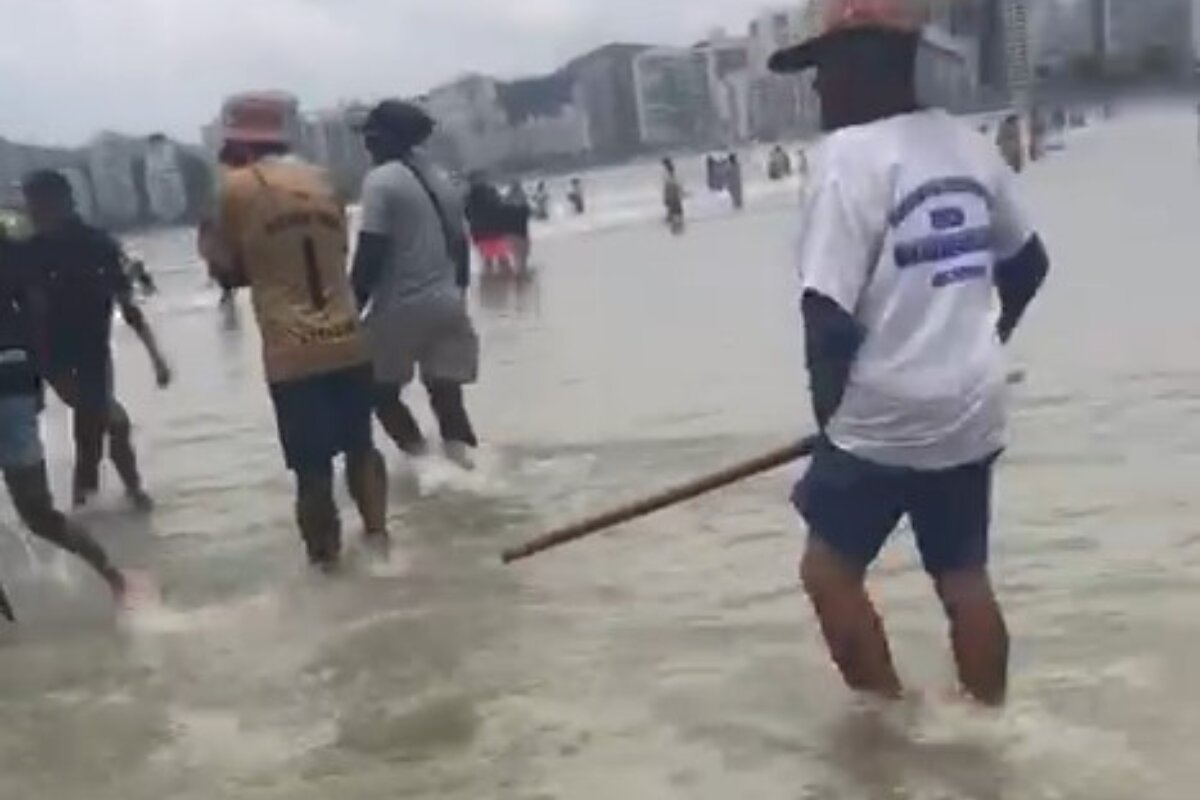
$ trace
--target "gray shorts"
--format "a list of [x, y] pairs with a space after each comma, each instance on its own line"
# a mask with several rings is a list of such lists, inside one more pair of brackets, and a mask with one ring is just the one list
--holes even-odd
[[478, 379], [479, 363], [479, 341], [463, 301], [459, 296], [444, 295], [409, 303], [401, 303], [372, 315], [367, 324], [369, 334], [376, 382], [405, 386], [414, 379], [418, 368], [423, 381], [437, 380], [461, 384], [472, 384]]

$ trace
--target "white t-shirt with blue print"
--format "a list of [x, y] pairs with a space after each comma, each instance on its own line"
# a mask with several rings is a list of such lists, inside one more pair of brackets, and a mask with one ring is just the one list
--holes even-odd
[[924, 470], [943, 470], [972, 463], [992, 455], [1004, 446], [1006, 415], [1006, 366], [996, 327], [998, 308], [992, 276], [997, 263], [1018, 254], [1034, 233], [1016, 197], [1013, 174], [987, 139], [943, 111], [929, 109], [834, 132], [819, 147], [804, 204], [798, 264], [803, 288], [831, 298], [856, 319], [865, 333], [842, 403], [826, 430], [833, 444], [871, 462]]

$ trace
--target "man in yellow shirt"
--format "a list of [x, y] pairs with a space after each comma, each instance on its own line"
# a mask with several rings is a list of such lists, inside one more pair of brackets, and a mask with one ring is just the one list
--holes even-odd
[[382, 548], [387, 545], [385, 464], [372, 442], [372, 373], [346, 268], [347, 230], [344, 210], [323, 173], [290, 154], [287, 101], [273, 96], [248, 95], [230, 100], [224, 112], [225, 144], [221, 159], [227, 168], [219, 191], [216, 230], [222, 256], [211, 268], [224, 285], [248, 285], [262, 335], [266, 373], [287, 465], [297, 475], [297, 519], [312, 564], [328, 571], [337, 566], [341, 548], [340, 521], [333, 495], [333, 459], [345, 454], [348, 485], [363, 521], [368, 542]]

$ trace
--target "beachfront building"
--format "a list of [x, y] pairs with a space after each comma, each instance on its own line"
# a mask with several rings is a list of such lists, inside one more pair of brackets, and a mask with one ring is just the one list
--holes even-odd
[[592, 151], [589, 117], [578, 94], [575, 77], [564, 69], [549, 75], [497, 84], [497, 97], [509, 126], [507, 151], [503, 160], [514, 167], [534, 166], [541, 162], [580, 158]]
[[1189, 0], [1100, 0], [1093, 5], [1094, 24], [1099, 50], [1109, 71], [1119, 74], [1167, 74], [1191, 67], [1194, 58], [1193, 39], [1193, 3]]
[[977, 45], [972, 39], [953, 35], [936, 25], [931, 25], [926, 31], [917, 62], [917, 79], [919, 95], [922, 102], [955, 111], [971, 111], [979, 99], [979, 85], [977, 69]]
[[365, 118], [368, 108], [352, 104], [338, 108], [321, 111], [306, 116], [303, 123], [305, 150], [314, 163], [324, 168], [340, 196], [346, 198], [357, 196], [364, 178], [370, 167], [370, 158], [357, 126]]
[[634, 73], [634, 61], [637, 55], [650, 48], [646, 45], [617, 43], [605, 46], [572, 60], [562, 69], [574, 79], [574, 98], [588, 122], [588, 136], [592, 154], [599, 159], [614, 160], [632, 157], [640, 150], [641, 144]]
[[1052, 78], [1058, 76], [1069, 75], [1079, 61], [1092, 53], [1093, 33], [1090, 0], [1071, 2], [1067, 0], [1048, 0], [1040, 4], [1035, 3], [1030, 7], [1029, 36], [1035, 79]]
[[86, 149], [85, 158], [93, 189], [96, 206], [96, 219], [101, 224], [114, 227], [126, 227], [134, 225], [141, 220], [143, 208], [135, 172], [135, 165], [141, 154], [141, 147], [137, 141], [114, 133], [106, 132], [95, 137]]
[[567, 103], [549, 112], [515, 118], [511, 138], [511, 145], [507, 161], [510, 166], [518, 168], [533, 167], [546, 162], [584, 158], [592, 151], [588, 116], [577, 103]]
[[465, 170], [485, 169], [503, 163], [509, 152], [508, 121], [499, 101], [498, 81], [480, 75], [469, 75], [434, 89], [422, 98], [426, 110], [437, 120], [442, 135], [446, 141], [443, 148], [453, 167]]
[[1191, 62], [1194, 71], [1200, 63], [1200, 0], [1191, 0], [1190, 4]]
[[634, 62], [634, 71], [640, 136], [642, 145], [653, 148], [664, 148], [708, 145], [713, 142], [717, 121], [709, 83], [709, 57], [704, 51], [691, 48], [654, 48], [638, 55]]
[[717, 141], [723, 145], [728, 146], [749, 140], [752, 134], [751, 99], [752, 95], [751, 42], [749, 38], [728, 36], [723, 30], [714, 30], [707, 40], [697, 45], [695, 49], [704, 55], [706, 72], [705, 80], [709, 94], [709, 104], [714, 114]]
[[21, 181], [26, 174], [36, 169], [59, 168], [72, 164], [78, 159], [73, 152], [64, 149], [43, 147], [12, 142], [0, 138], [0, 206], [9, 207], [19, 207], [22, 202], [20, 187]]
[[765, 11], [756, 16], [749, 24], [750, 124], [755, 136], [763, 140], [773, 140], [815, 131], [819, 125], [819, 103], [813, 85], [812, 73], [783, 76], [771, 73], [767, 65], [771, 54], [780, 49], [800, 43], [812, 33], [810, 16], [802, 5], [795, 5]]
[[87, 174], [81, 166], [66, 166], [57, 168], [71, 186], [78, 214], [87, 223], [97, 223], [97, 211], [91, 182]]
[[142, 160], [143, 178], [147, 213], [151, 221], [168, 225], [181, 223], [188, 214], [190, 205], [178, 147], [163, 135], [157, 133], [147, 139]]

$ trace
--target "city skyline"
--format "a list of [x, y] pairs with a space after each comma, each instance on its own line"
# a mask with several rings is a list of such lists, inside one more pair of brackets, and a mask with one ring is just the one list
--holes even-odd
[[768, 3], [757, 0], [658, 0], [650, 5], [631, 0], [529, 0], [507, 7], [480, 0], [450, 0], [433, 4], [420, 0], [173, 0], [169, 4], [150, 0], [43, 0], [21, 4], [5, 19], [11, 35], [0, 46], [0, 66], [7, 80], [0, 82], [0, 138], [76, 148], [103, 130], [143, 135], [158, 131], [190, 143], [227, 95], [247, 89], [277, 88], [299, 95], [310, 108], [332, 107], [358, 98], [415, 95], [464, 74], [479, 73], [512, 79], [551, 71], [574, 55], [612, 41], [643, 41], [656, 44], [687, 45], [717, 27], [737, 27]]

